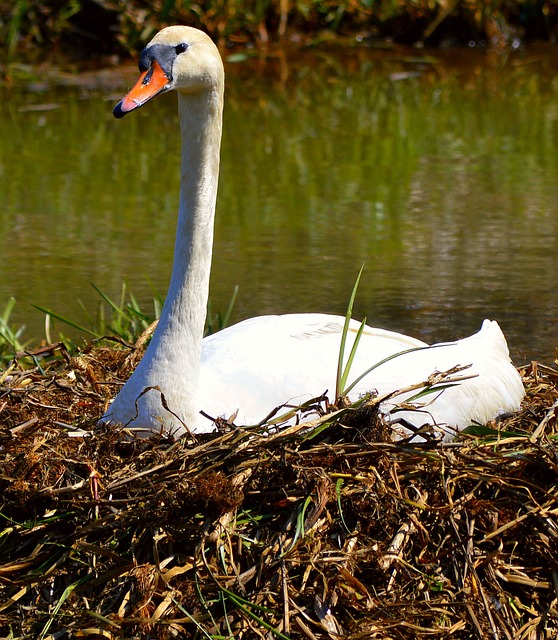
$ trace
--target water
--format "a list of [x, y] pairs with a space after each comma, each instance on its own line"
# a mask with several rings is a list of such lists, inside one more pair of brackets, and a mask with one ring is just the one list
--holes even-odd
[[[270, 56], [227, 65], [227, 97], [211, 291], [212, 310], [225, 309], [236, 283], [240, 288], [233, 321], [257, 314], [308, 311], [343, 313], [358, 269], [366, 264], [354, 313], [371, 324], [408, 333], [430, 342], [450, 339], [474, 332], [486, 316], [500, 321], [516, 361], [553, 360], [558, 342], [558, 49], [550, 47], [533, 48], [505, 56], [466, 50], [427, 52], [329, 47], [322, 50]], [[55, 73], [43, 82], [18, 81], [0, 95], [0, 311], [11, 295], [18, 301], [11, 321], [26, 324], [26, 337], [42, 338], [43, 315], [30, 305], [41, 305], [84, 324], [89, 321], [79, 302], [93, 315], [100, 300], [91, 283], [117, 299], [124, 279], [147, 312], [156, 293], [164, 297], [170, 271], [178, 193], [179, 145], [175, 95], [165, 95], [119, 122], [111, 117], [112, 106], [137, 76], [134, 68], [70, 77]]]

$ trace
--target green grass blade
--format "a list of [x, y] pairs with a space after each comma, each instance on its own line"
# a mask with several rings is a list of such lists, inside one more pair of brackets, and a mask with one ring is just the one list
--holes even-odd
[[235, 285], [232, 296], [225, 314], [223, 317], [220, 329], [226, 328], [228, 326], [234, 307], [239, 289], [239, 285]]
[[360, 280], [365, 265], [363, 264], [358, 274], [349, 300], [343, 329], [341, 339], [338, 361], [336, 380], [336, 385], [335, 396], [336, 398], [340, 397], [341, 391], [341, 386], [343, 375], [343, 366], [345, 349], [348, 332], [352, 315], [353, 306]]
[[359, 328], [352, 347], [340, 381], [339, 395], [337, 397], [344, 395], [346, 395], [345, 388], [346, 383], [351, 369], [354, 358], [356, 354], [361, 337], [364, 329], [366, 325], [366, 318], [364, 318]]
[[450, 346], [456, 343], [443, 343], [445, 344], [433, 345], [429, 345], [422, 347], [415, 347], [403, 350], [387, 357], [379, 361], [370, 367], [353, 381], [345, 390], [345, 394], [347, 394], [364, 378], [371, 372], [386, 363], [394, 359], [412, 352]]
[[436, 384], [432, 386], [426, 386], [414, 395], [409, 397], [404, 401], [407, 403], [413, 402], [425, 396], [432, 394], [436, 394], [448, 388], [459, 386], [459, 382], [449, 383], [442, 383]]
[[[90, 285], [92, 286], [95, 290], [108, 305], [115, 311], [117, 315], [129, 322], [132, 322], [132, 319], [124, 312], [125, 302], [122, 298], [120, 306], [114, 302], [103, 292], [94, 284]], [[125, 284], [123, 284], [121, 296], [125, 296]]]
[[8, 322], [15, 305], [15, 299], [13, 296], [8, 299], [8, 301], [5, 306], [0, 320], [6, 326]]
[[232, 602], [246, 615], [266, 629], [276, 637], [282, 640], [291, 640], [290, 638], [275, 628], [253, 612], [248, 607], [244, 606], [236, 596], [231, 594], [229, 597]]
[[45, 308], [39, 305], [33, 304], [31, 305], [43, 313], [47, 314], [56, 319], [81, 332], [92, 336], [96, 338], [103, 337], [96, 332], [86, 328], [80, 325], [75, 322], [68, 319], [63, 316]]
[[341, 521], [344, 528], [346, 532], [350, 534], [351, 532], [346, 523], [343, 512], [341, 500], [341, 488], [343, 484], [343, 478], [338, 478], [336, 482], [336, 495], [337, 503]]
[[530, 434], [508, 431], [503, 431], [489, 427], [485, 425], [471, 425], [462, 430], [461, 433], [482, 437], [488, 440], [510, 438], [518, 438], [527, 439]]
[[228, 326], [237, 297], [239, 289], [238, 285], [235, 285], [226, 313], [222, 315], [219, 310], [215, 316], [212, 311], [211, 301], [209, 299], [207, 306], [205, 335], [211, 335], [223, 329]]
[[254, 613], [254, 610], [265, 612], [275, 613], [270, 609], [249, 601], [223, 587], [220, 587], [221, 591], [246, 615], [272, 633], [273, 635], [282, 640], [291, 640], [290, 638], [276, 629], [260, 617]]
[[303, 539], [305, 534], [304, 524], [307, 510], [312, 501], [311, 496], [308, 496], [305, 500], [302, 506], [299, 510], [297, 517], [297, 522], [295, 532], [292, 541], [287, 550], [283, 555], [288, 554], [294, 547], [299, 539]]
[[229, 615], [227, 609], [227, 604], [225, 594], [220, 590], [219, 594], [221, 605], [223, 609], [223, 619], [225, 622], [227, 627], [228, 633], [226, 640], [234, 640], [234, 633], [232, 629], [230, 624]]
[[20, 337], [25, 329], [24, 324], [16, 328], [10, 326], [10, 318], [16, 302], [14, 297], [10, 297], [7, 302], [0, 316], [0, 356], [5, 359], [6, 358], [5, 351], [11, 352], [9, 356], [10, 360], [14, 353], [24, 351], [25, 347], [24, 343], [20, 342]]
[[173, 602], [182, 613], [196, 626], [197, 630], [203, 634], [207, 639], [212, 640], [216, 637], [209, 634], [203, 627], [184, 607], [179, 601], [172, 597]]
[[86, 576], [80, 580], [70, 585], [65, 589], [53, 610], [48, 620], [44, 626], [39, 636], [38, 635], [38, 640], [43, 640], [45, 637], [49, 629], [62, 605], [72, 592], [76, 588], [81, 584], [89, 580], [90, 576]]

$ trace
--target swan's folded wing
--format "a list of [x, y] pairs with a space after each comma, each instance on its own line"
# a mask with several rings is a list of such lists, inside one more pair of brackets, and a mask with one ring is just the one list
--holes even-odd
[[[274, 407], [286, 403], [298, 404], [326, 392], [332, 401], [344, 318], [319, 314], [299, 314], [286, 316], [267, 316], [248, 320], [203, 340], [200, 386], [200, 408], [213, 417], [236, 414], [236, 424], [254, 424], [263, 419]], [[474, 422], [484, 423], [501, 413], [517, 410], [524, 392], [520, 376], [511, 362], [506, 341], [497, 323], [486, 320], [479, 332], [462, 340], [428, 347], [425, 343], [397, 333], [365, 327], [349, 379], [354, 379], [373, 365], [402, 352], [406, 352], [381, 364], [360, 381], [352, 393], [353, 398], [371, 391], [382, 395], [425, 381], [433, 374], [471, 365], [464, 374], [472, 377], [439, 393], [426, 396], [416, 403], [419, 410], [390, 414], [395, 405], [414, 394], [408, 393], [382, 405], [382, 410], [394, 419], [403, 417], [414, 425], [430, 424], [447, 425], [460, 429]], [[351, 348], [353, 335], [358, 331], [359, 323], [352, 322], [346, 350]]]
[[[287, 403], [298, 404], [327, 392], [329, 399], [334, 400], [337, 367], [344, 321], [343, 317], [324, 314], [292, 314], [281, 316], [265, 316], [249, 319], [205, 339], [202, 344], [202, 358], [199, 393], [201, 410], [213, 416], [233, 415], [238, 409], [237, 424], [251, 424], [259, 422], [276, 406]], [[362, 367], [366, 362], [366, 367], [407, 349], [428, 346], [423, 342], [395, 332], [365, 327], [358, 346], [356, 362], [352, 369], [355, 376], [363, 371]], [[345, 357], [349, 353], [361, 324], [353, 320], [350, 325]]]

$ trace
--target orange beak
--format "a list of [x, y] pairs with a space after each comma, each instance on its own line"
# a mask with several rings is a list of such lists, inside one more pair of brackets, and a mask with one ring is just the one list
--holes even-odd
[[116, 106], [113, 111], [113, 115], [117, 118], [121, 118], [129, 112], [141, 106], [161, 92], [168, 88], [170, 80], [160, 64], [155, 59], [150, 68], [141, 74], [134, 86]]

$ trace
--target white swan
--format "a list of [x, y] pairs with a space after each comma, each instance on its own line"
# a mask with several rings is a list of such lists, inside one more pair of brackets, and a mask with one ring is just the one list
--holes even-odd
[[[113, 111], [118, 119], [160, 93], [176, 89], [182, 138], [181, 190], [173, 269], [169, 289], [158, 326], [145, 355], [102, 418], [103, 423], [122, 424], [146, 435], [154, 431], [182, 433], [186, 428], [197, 432], [213, 430], [213, 423], [199, 412], [215, 417], [236, 415], [235, 424], [256, 424], [279, 404], [301, 402], [329, 390], [330, 399], [335, 389], [336, 368], [344, 318], [321, 314], [300, 314], [251, 318], [202, 340], [208, 295], [222, 123], [224, 72], [219, 52], [209, 37], [196, 29], [178, 26], [161, 30], [142, 52], [139, 66], [141, 74], [136, 84]], [[421, 401], [428, 405], [420, 412], [406, 412], [404, 417], [415, 425], [427, 423], [461, 429], [475, 421], [484, 423], [499, 414], [517, 409], [524, 392], [520, 377], [510, 360], [506, 341], [496, 322], [485, 321], [477, 334], [442, 347], [411, 352], [379, 366], [354, 388], [354, 396], [373, 390], [382, 394], [424, 380], [435, 371], [446, 371], [457, 365], [472, 365], [468, 372], [476, 376]], [[366, 327], [351, 372], [356, 376], [389, 355], [415, 347], [426, 347], [426, 343], [397, 333]], [[360, 323], [352, 322], [351, 333], [354, 337]], [[381, 406], [386, 413], [392, 407], [387, 401]]]

